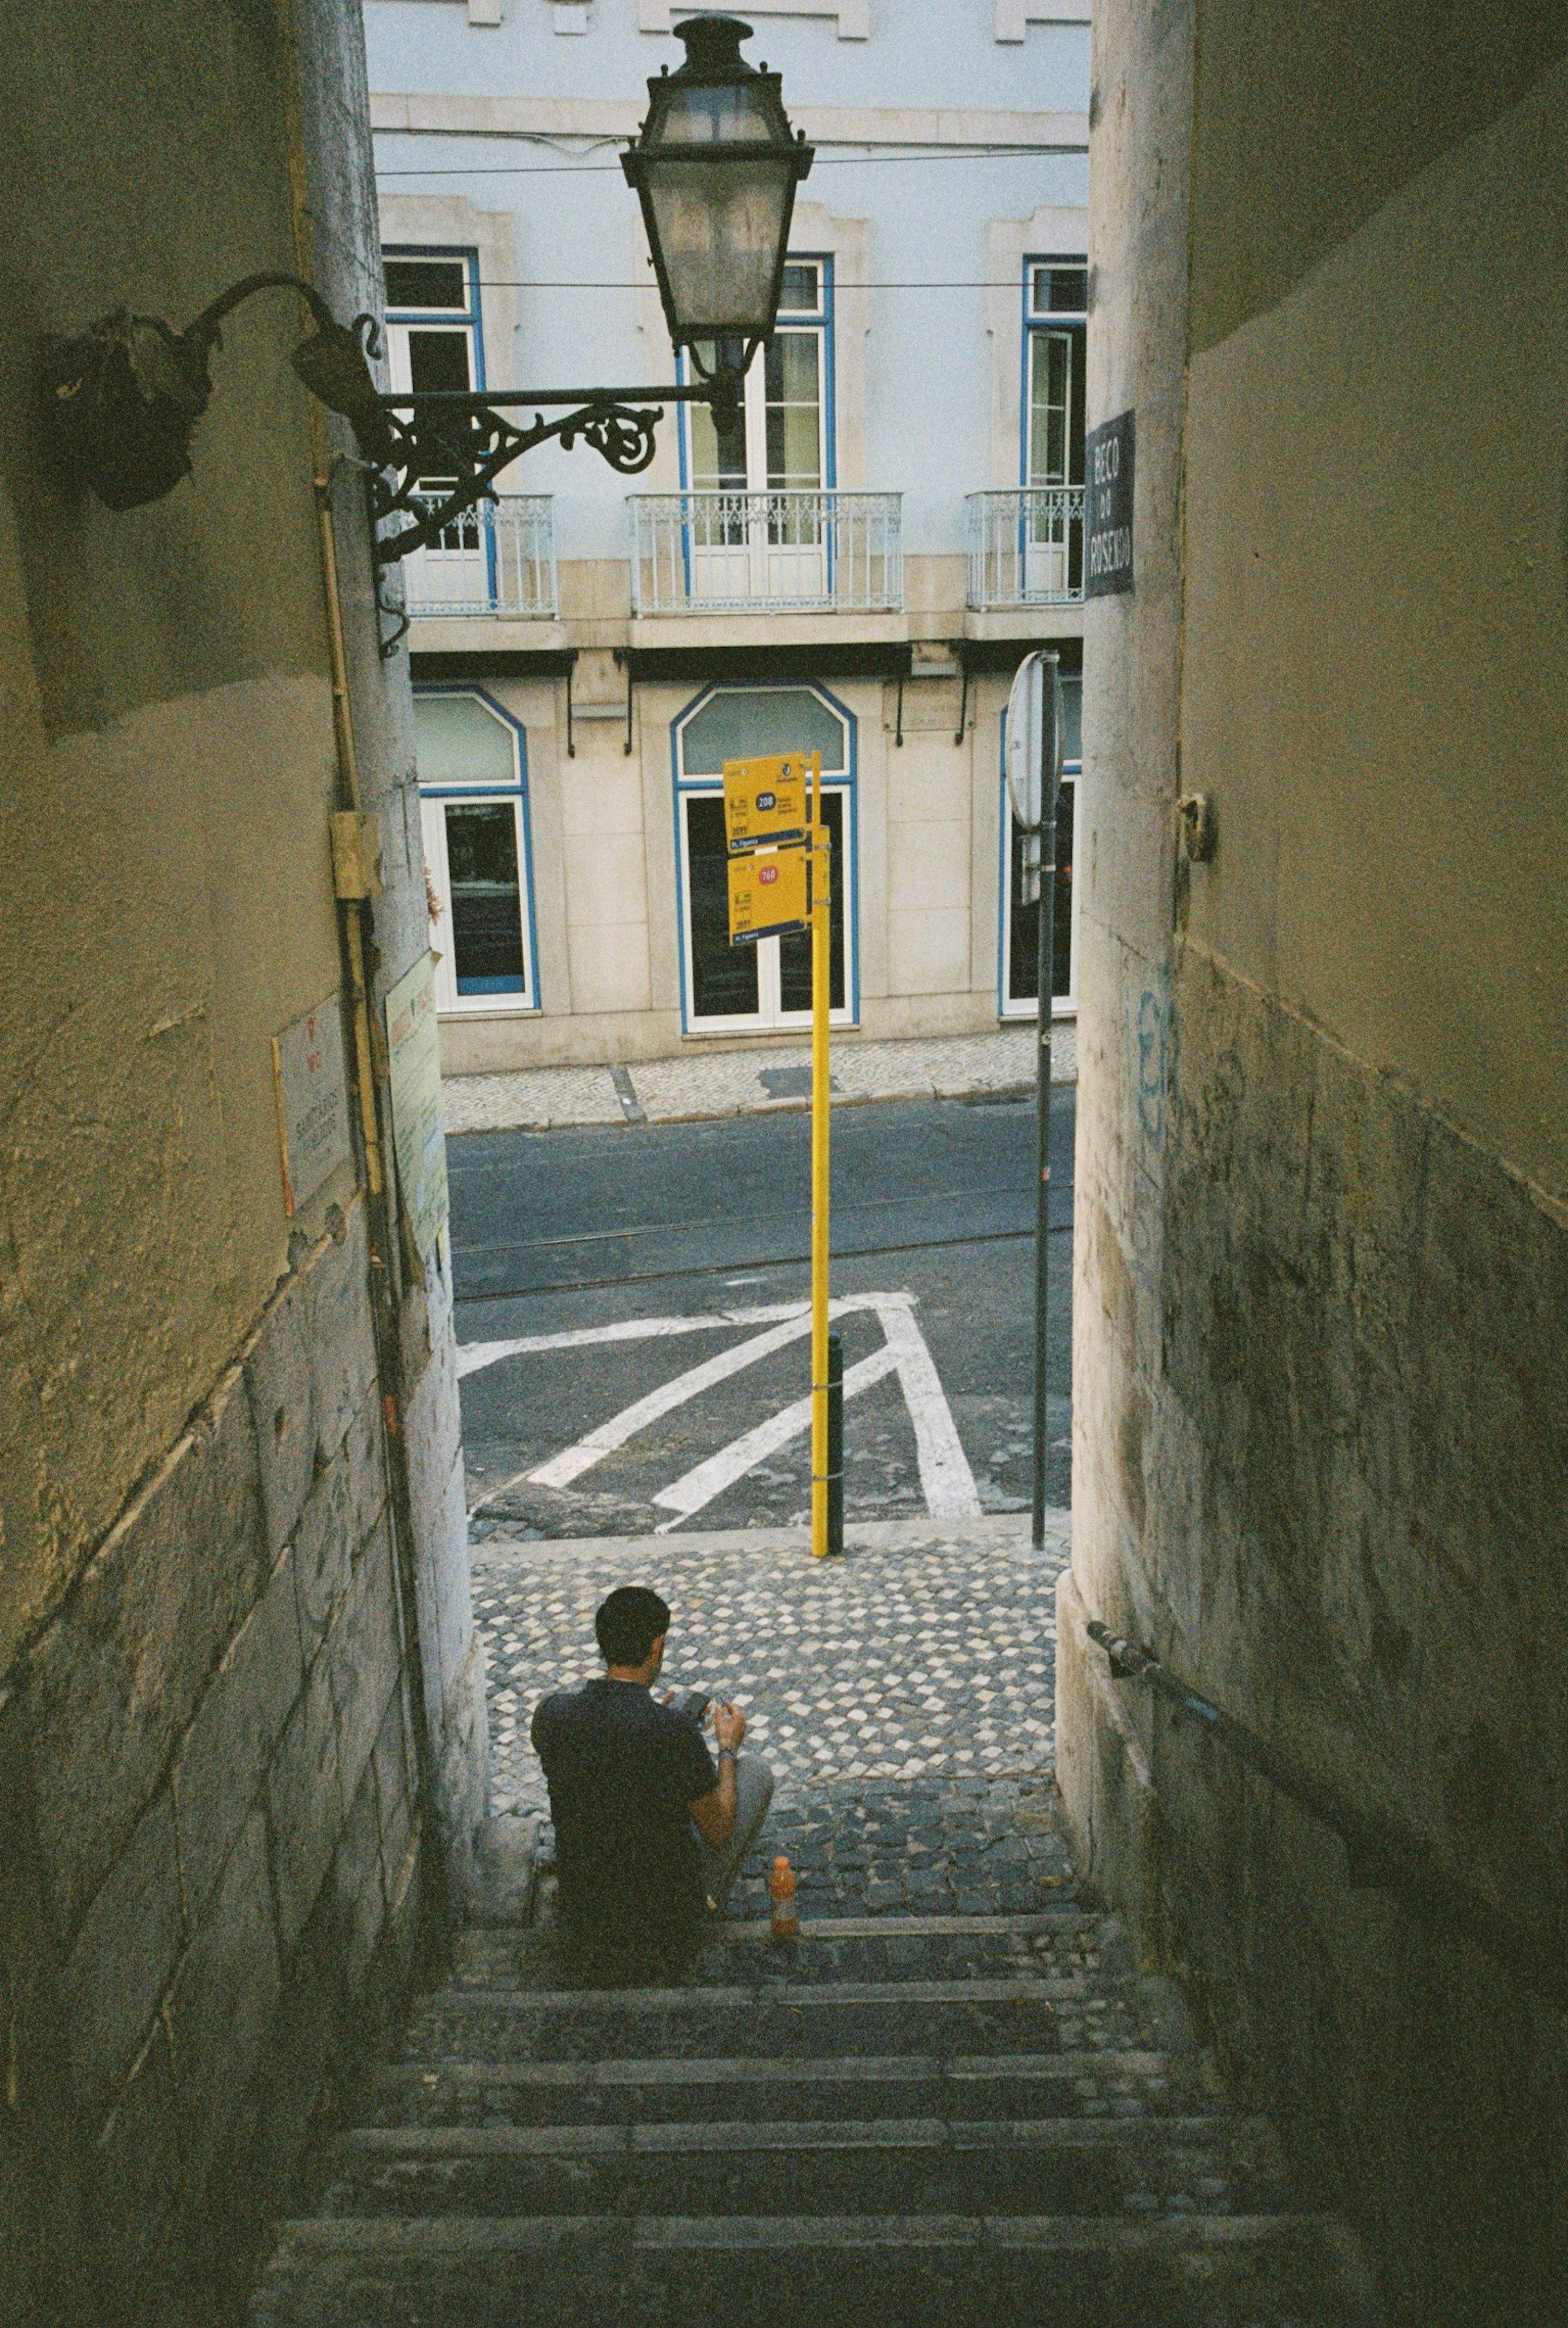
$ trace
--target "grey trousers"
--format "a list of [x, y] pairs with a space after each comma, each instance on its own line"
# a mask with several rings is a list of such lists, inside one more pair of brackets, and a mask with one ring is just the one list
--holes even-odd
[[698, 1834], [697, 1837], [701, 1862], [703, 1887], [708, 1897], [719, 1910], [727, 1906], [730, 1892], [763, 1826], [774, 1792], [774, 1777], [768, 1766], [760, 1757], [740, 1754], [736, 1764], [737, 1809], [735, 1825], [729, 1842], [720, 1850], [715, 1850]]

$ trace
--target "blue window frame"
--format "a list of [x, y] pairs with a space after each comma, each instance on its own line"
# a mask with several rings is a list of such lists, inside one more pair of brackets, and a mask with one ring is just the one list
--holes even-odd
[[694, 1035], [804, 1027], [810, 1024], [810, 948], [805, 935], [765, 939], [753, 945], [729, 946], [728, 925], [728, 859], [722, 812], [722, 767], [726, 759], [778, 752], [820, 750], [822, 754], [824, 812], [833, 841], [835, 867], [831, 915], [831, 1018], [836, 1025], [858, 1021], [857, 724], [853, 716], [824, 686], [804, 681], [767, 686], [717, 684], [703, 690], [671, 725], [683, 1032]]
[[1026, 594], [1031, 597], [1070, 598], [1081, 595], [1083, 584], [1083, 504], [1086, 382], [1087, 267], [1083, 257], [1033, 257], [1024, 262], [1020, 483], [1028, 496], [1020, 507], [1020, 565]]
[[[474, 249], [391, 246], [383, 249], [389, 373], [394, 392], [480, 390], [485, 385], [477, 255]], [[408, 570], [411, 599], [444, 606], [493, 605], [497, 593], [495, 534], [478, 508], [456, 516], [428, 548], [414, 551]], [[418, 483], [434, 495], [450, 488], [456, 479], [434, 474]]]
[[525, 730], [483, 690], [472, 687], [420, 687], [414, 699], [423, 844], [432, 909], [431, 944], [437, 955], [437, 1007], [446, 1014], [539, 1009]]
[[[833, 334], [833, 261], [827, 254], [791, 254], [784, 263], [776, 336], [746, 373], [743, 407], [729, 431], [718, 432], [707, 408], [683, 407], [680, 442], [681, 490], [742, 493], [832, 490], [836, 484]], [[721, 353], [716, 343], [703, 352], [710, 366]], [[678, 360], [678, 379], [687, 378], [684, 354]], [[737, 361], [742, 352], [738, 343], [728, 352]]]

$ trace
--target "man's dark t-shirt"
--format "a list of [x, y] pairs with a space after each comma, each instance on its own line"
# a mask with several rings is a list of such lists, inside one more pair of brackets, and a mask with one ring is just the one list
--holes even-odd
[[718, 1771], [695, 1723], [662, 1704], [639, 1684], [604, 1678], [545, 1697], [534, 1713], [530, 1735], [548, 1779], [556, 1837], [560, 1912], [569, 1937], [593, 1957], [610, 1961], [653, 1957], [679, 1950], [690, 1938], [702, 1905], [699, 1861], [689, 1807], [718, 1785]]

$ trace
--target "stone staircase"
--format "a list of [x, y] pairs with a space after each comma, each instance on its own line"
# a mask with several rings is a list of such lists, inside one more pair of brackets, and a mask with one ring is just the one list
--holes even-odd
[[703, 2328], [755, 2320], [789, 2328], [1369, 2328], [1376, 2316], [1349, 2240], [1334, 2221], [1292, 2209], [1267, 2127], [1226, 2111], [1170, 1983], [1138, 1974], [1116, 1918], [1081, 1910], [1066, 1894], [1038, 1913], [844, 1915], [804, 1920], [796, 1943], [775, 1945], [759, 1918], [727, 1926], [681, 1987], [594, 1991], [563, 1985], [549, 1929], [473, 1929], [460, 1939], [448, 1981], [416, 2010], [400, 2061], [382, 2071], [364, 2123], [337, 2137], [322, 2166], [317, 2212], [284, 2224], [250, 2313], [254, 2328]]

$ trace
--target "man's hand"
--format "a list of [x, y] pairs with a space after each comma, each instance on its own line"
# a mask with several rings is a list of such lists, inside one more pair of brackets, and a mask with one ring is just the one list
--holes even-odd
[[690, 1815], [704, 1840], [715, 1850], [722, 1850], [732, 1836], [737, 1811], [737, 1782], [735, 1756], [746, 1732], [746, 1717], [735, 1704], [726, 1702], [715, 1708], [713, 1724], [717, 1746], [730, 1758], [718, 1762], [718, 1783], [709, 1793], [690, 1805]]

